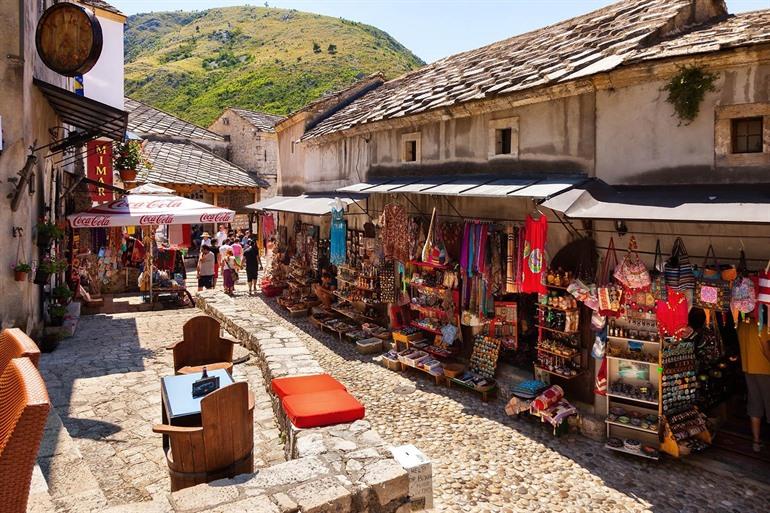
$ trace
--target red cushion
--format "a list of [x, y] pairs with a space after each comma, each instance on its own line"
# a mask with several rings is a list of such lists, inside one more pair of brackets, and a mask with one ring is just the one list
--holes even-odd
[[281, 399], [287, 396], [310, 393], [334, 390], [340, 390], [344, 391], [347, 389], [338, 381], [327, 374], [317, 374], [317, 375], [277, 378], [272, 380], [271, 385], [275, 394]]
[[295, 426], [299, 428], [310, 428], [351, 422], [365, 418], [365, 407], [345, 390], [330, 390], [327, 391], [286, 396], [282, 401], [284, 411]]

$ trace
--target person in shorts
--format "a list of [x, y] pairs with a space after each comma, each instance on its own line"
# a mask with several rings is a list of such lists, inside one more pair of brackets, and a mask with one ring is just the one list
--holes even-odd
[[198, 285], [198, 291], [202, 291], [204, 288], [209, 289], [214, 287], [214, 277], [216, 265], [216, 259], [209, 246], [201, 246], [200, 254], [197, 265]]
[[747, 414], [750, 420], [753, 442], [752, 447], [753, 451], [758, 453], [762, 451], [761, 429], [762, 417], [770, 424], [770, 328], [765, 326], [758, 330], [756, 323], [740, 322], [737, 329], [741, 355], [742, 369], [744, 373], [747, 387]]

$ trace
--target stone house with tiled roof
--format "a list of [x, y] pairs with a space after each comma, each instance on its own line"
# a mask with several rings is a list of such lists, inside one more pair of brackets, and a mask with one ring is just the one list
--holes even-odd
[[257, 174], [269, 184], [268, 188], [262, 191], [261, 199], [274, 196], [276, 188], [278, 159], [278, 142], [274, 126], [285, 119], [284, 117], [244, 109], [228, 108], [210, 125], [209, 130], [221, 136], [228, 143], [227, 158], [235, 164], [249, 171]]
[[173, 189], [179, 194], [213, 204], [230, 208], [245, 215], [244, 206], [260, 199], [260, 191], [268, 186], [268, 182], [258, 173], [246, 169], [227, 159], [229, 142], [222, 136], [204, 128], [188, 122], [168, 113], [131, 98], [125, 98], [125, 105], [128, 112], [128, 132], [143, 140], [143, 151], [152, 164], [151, 168], [142, 167], [138, 169], [137, 182], [159, 184]]

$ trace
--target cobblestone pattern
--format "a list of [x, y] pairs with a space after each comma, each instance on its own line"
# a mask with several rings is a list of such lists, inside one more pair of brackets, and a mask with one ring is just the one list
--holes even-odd
[[[60, 428], [57, 417], [49, 421], [39, 460], [51, 496], [59, 511], [104, 511], [107, 506], [129, 505], [127, 511], [140, 511], [134, 503], [144, 503], [143, 508], [157, 507], [162, 509], [169, 491], [168, 469], [161, 445], [161, 437], [151, 432], [151, 424], [161, 422], [160, 377], [173, 374], [171, 351], [164, 348], [181, 337], [182, 325], [190, 317], [201, 314], [196, 308], [180, 310], [129, 314], [85, 316], [81, 320], [75, 336], [62, 342], [55, 352], [42, 355], [41, 371], [46, 382], [51, 400], [65, 430]], [[255, 465], [259, 468], [285, 461], [283, 445], [260, 370], [253, 358], [234, 367], [235, 380], [247, 380], [256, 396], [255, 419]]]
[[367, 419], [388, 443], [395, 445], [414, 443], [432, 460], [435, 512], [596, 512], [710, 512], [727, 513], [770, 511], [770, 492], [754, 482], [707, 472], [693, 466], [670, 460], [652, 462], [607, 451], [601, 444], [574, 433], [555, 439], [547, 427], [527, 417], [512, 419], [504, 413], [502, 399], [482, 404], [478, 395], [464, 390], [435, 385], [429, 377], [415, 372], [399, 373], [384, 368], [370, 356], [357, 354], [353, 345], [321, 332], [306, 319], [289, 319], [274, 300], [257, 297], [236, 297], [235, 301], [249, 304], [253, 315], [270, 319], [273, 329], [294, 333], [323, 368], [345, 384], [349, 391], [367, 406]]

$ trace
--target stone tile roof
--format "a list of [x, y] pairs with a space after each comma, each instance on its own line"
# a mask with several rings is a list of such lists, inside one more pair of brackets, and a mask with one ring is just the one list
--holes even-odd
[[129, 113], [128, 120], [128, 130], [142, 136], [159, 136], [173, 138], [225, 141], [223, 137], [204, 128], [188, 122], [170, 114], [125, 96], [125, 110]]
[[275, 125], [287, 118], [281, 116], [243, 109], [231, 108], [232, 111], [240, 116], [251, 124], [257, 129], [263, 132], [275, 132]]
[[190, 142], [176, 142], [148, 140], [145, 145], [144, 152], [153, 165], [152, 169], [140, 168], [137, 175], [137, 181], [141, 183], [170, 184], [183, 184], [209, 186], [238, 187], [254, 188], [261, 187], [268, 187], [268, 183], [256, 175], [241, 168], [209, 151], [205, 148]]
[[644, 59], [656, 59], [766, 41], [768, 26], [767, 11], [728, 17], [724, 2], [720, 0], [625, 0], [593, 12], [477, 49], [447, 57], [388, 82], [322, 121], [304, 135], [306, 139], [344, 130], [360, 125], [387, 119], [399, 118], [471, 101], [485, 99], [538, 87], [553, 85], [613, 69], [623, 64]]
[[102, 0], [76, 0], [78, 3], [96, 8], [97, 8], [123, 16], [126, 16], [115, 7], [108, 3]]
[[631, 62], [636, 61], [668, 58], [712, 52], [737, 47], [770, 43], [770, 9], [765, 10], [736, 14], [725, 19], [693, 28], [686, 33], [678, 35], [648, 48], [637, 52], [636, 56]]

